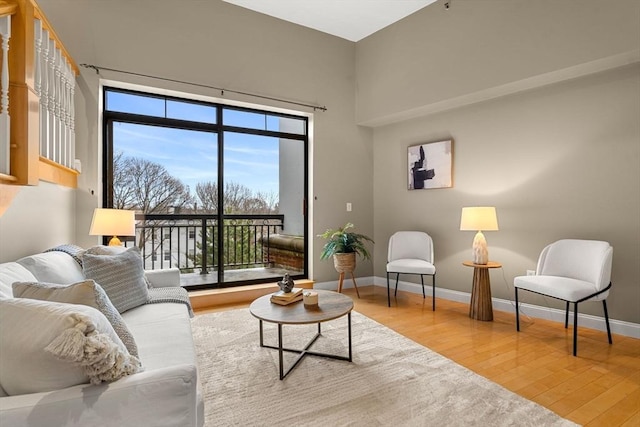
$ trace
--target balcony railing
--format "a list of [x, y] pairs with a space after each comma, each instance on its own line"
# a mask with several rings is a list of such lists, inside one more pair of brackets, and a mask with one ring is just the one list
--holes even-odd
[[218, 260], [220, 255], [218, 233], [222, 233], [222, 255], [224, 270], [269, 267], [269, 246], [263, 244], [270, 236], [281, 232], [284, 225], [284, 215], [275, 214], [255, 215], [232, 214], [223, 216], [223, 223], [221, 228], [216, 214], [137, 214], [136, 236], [126, 240], [125, 246], [137, 245], [141, 250], [145, 269], [158, 269], [176, 267], [183, 273], [199, 273], [205, 275], [219, 270]]

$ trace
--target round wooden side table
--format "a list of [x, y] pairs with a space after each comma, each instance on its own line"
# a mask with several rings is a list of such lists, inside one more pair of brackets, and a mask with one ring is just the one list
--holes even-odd
[[490, 261], [486, 264], [476, 264], [471, 261], [464, 261], [463, 265], [474, 268], [473, 281], [469, 317], [477, 320], [488, 321], [493, 321], [493, 316], [489, 269], [494, 268], [502, 268], [501, 263]]

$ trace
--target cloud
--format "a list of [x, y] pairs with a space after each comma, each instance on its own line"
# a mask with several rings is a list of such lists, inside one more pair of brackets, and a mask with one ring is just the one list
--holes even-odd
[[279, 150], [275, 149], [258, 149], [250, 147], [233, 147], [225, 146], [225, 151], [230, 151], [230, 152], [246, 154], [265, 155], [274, 155], [274, 156], [279, 154]]
[[230, 164], [234, 164], [244, 166], [259, 168], [263, 168], [276, 169], [278, 168], [278, 164], [274, 163], [269, 163], [261, 161], [252, 161], [240, 160], [231, 158], [229, 159], [225, 158], [225, 164], [229, 163]]

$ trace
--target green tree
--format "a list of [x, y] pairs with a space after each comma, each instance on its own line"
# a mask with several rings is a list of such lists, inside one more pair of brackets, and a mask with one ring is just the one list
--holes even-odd
[[[264, 220], [241, 219], [233, 220], [225, 220], [223, 230], [223, 242], [224, 246], [223, 261], [227, 269], [234, 268], [234, 264], [239, 268], [243, 265], [262, 262], [262, 245], [254, 243], [261, 240]], [[223, 194], [224, 214], [268, 214], [277, 213], [278, 206], [277, 196], [258, 192], [254, 193], [247, 187], [241, 184], [233, 182], [226, 182]], [[196, 184], [196, 196], [200, 203], [200, 210], [209, 213], [218, 213], [218, 186], [216, 182], [204, 182]], [[207, 228], [205, 243], [206, 247], [206, 265], [212, 267], [217, 260], [218, 242], [215, 233], [220, 232], [220, 227], [212, 226]], [[196, 244], [196, 250], [194, 255], [188, 256], [195, 266], [202, 266], [202, 229], [199, 238]]]

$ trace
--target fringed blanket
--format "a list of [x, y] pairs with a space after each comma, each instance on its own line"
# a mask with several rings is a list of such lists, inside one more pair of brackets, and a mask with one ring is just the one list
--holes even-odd
[[[194, 315], [186, 289], [179, 287], [167, 287], [155, 288], [149, 285], [148, 292], [149, 297], [146, 304], [161, 303], [182, 303], [187, 305], [190, 317], [194, 317]], [[82, 259], [85, 249], [72, 244], [65, 244], [46, 250], [45, 252], [57, 251], [65, 253], [69, 255], [81, 266], [83, 266]]]

